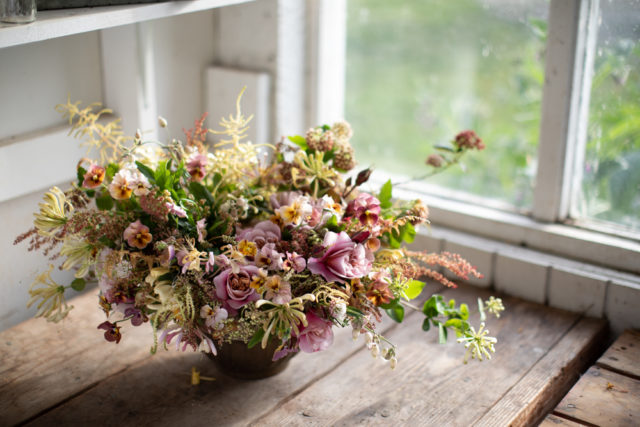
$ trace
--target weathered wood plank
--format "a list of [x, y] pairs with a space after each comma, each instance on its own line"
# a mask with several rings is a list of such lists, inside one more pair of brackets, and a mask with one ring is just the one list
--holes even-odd
[[[420, 328], [421, 319], [419, 315], [411, 316], [404, 327], [393, 330], [389, 337], [400, 347], [400, 363], [396, 371], [389, 371], [387, 366], [363, 362], [360, 354], [345, 361], [327, 376], [319, 380], [292, 399], [256, 419], [253, 425], [352, 425], [356, 424], [377, 425], [470, 425], [477, 420], [520, 380], [557, 342], [578, 319], [575, 315], [506, 297], [507, 312], [499, 321], [491, 322], [490, 332], [497, 334], [499, 347], [492, 361], [463, 364], [464, 347], [452, 342], [442, 346], [436, 343], [434, 335], [421, 335]], [[487, 292], [463, 288], [447, 294], [460, 301], [474, 303], [478, 295], [486, 297]]]
[[605, 321], [587, 318], [581, 320], [564, 335], [554, 347], [506, 394], [488, 411], [476, 425], [482, 426], [508, 425], [513, 426], [526, 425], [540, 421], [556, 405], [579, 378], [586, 368], [591, 365], [601, 351], [602, 344], [607, 330]]
[[22, 422], [34, 416], [83, 390], [141, 360], [148, 358], [151, 342], [151, 330], [148, 326], [132, 327], [123, 330], [123, 340], [117, 345], [107, 342], [96, 327], [106, 319], [97, 304], [97, 292], [93, 289], [69, 302], [75, 307], [64, 321], [56, 325], [41, 319], [32, 319], [0, 333], [0, 425], [10, 425]]
[[[328, 351], [312, 354], [300, 354], [292, 359], [289, 366], [283, 373], [271, 378], [255, 381], [243, 381], [227, 377], [217, 372], [212, 362], [202, 354], [159, 351], [157, 355], [111, 377], [93, 388], [34, 420], [30, 425], [50, 426], [55, 425], [155, 425], [200, 425], [204, 422], [211, 422], [217, 425], [246, 425], [258, 415], [269, 411], [339, 366], [363, 346], [363, 339], [356, 343], [351, 340], [351, 329], [336, 330], [333, 346]], [[190, 370], [195, 366], [204, 376], [215, 377], [215, 381], [202, 381], [199, 386], [190, 386]], [[379, 369], [378, 364], [369, 357], [361, 357], [359, 363]], [[386, 329], [396, 327], [388, 321]]]
[[640, 426], [640, 381], [607, 370], [596, 366], [592, 366], [565, 397], [554, 411], [554, 413], [570, 417], [577, 421], [592, 425], [609, 426]]
[[630, 330], [626, 330], [602, 356], [597, 363], [598, 366], [629, 376], [636, 379], [640, 380], [640, 331]]
[[548, 415], [539, 425], [539, 427], [579, 427], [584, 425], [555, 415]]

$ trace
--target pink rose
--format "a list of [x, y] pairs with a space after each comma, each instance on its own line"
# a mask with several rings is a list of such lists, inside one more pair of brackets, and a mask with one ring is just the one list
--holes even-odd
[[267, 243], [278, 243], [281, 239], [281, 232], [279, 227], [269, 220], [265, 220], [258, 223], [253, 227], [238, 231], [236, 238], [237, 241], [246, 240], [256, 243], [258, 247], [262, 247]]
[[321, 258], [309, 258], [307, 266], [312, 273], [321, 275], [326, 280], [330, 282], [337, 282], [346, 283], [346, 281], [355, 278], [360, 278], [368, 274], [372, 266], [373, 254], [361, 244], [354, 243], [345, 232], [336, 233], [328, 231], [325, 236], [323, 244], [325, 251]]
[[213, 279], [216, 289], [216, 296], [223, 304], [223, 306], [231, 316], [237, 315], [238, 309], [250, 302], [258, 300], [259, 296], [254, 288], [250, 287], [253, 276], [258, 275], [259, 269], [255, 266], [249, 265], [239, 266], [239, 271], [235, 274], [231, 267], [223, 271]]
[[305, 313], [308, 324], [306, 327], [301, 327], [298, 337], [298, 345], [302, 351], [309, 353], [326, 350], [333, 343], [333, 338], [332, 323], [329, 321], [318, 316], [312, 312]]

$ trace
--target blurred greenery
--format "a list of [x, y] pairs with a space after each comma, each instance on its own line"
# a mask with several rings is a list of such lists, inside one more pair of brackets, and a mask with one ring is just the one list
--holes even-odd
[[[435, 145], [447, 144], [460, 130], [474, 129], [483, 139], [488, 149], [465, 156], [466, 164], [430, 179], [432, 183], [488, 198], [504, 201], [518, 208], [531, 209], [537, 160], [547, 23], [548, 1], [510, 2], [490, 0], [434, 0], [424, 1], [348, 0], [347, 76], [346, 116], [355, 129], [353, 141], [360, 163], [398, 174], [418, 177], [428, 171], [424, 161]], [[592, 85], [583, 177], [574, 212], [578, 217], [607, 221], [640, 231], [640, 13], [640, 0], [620, 0], [601, 5], [602, 11]]]
[[[627, 34], [622, 37], [610, 35], [605, 21], [602, 31], [603, 35], [598, 42], [594, 67], [590, 105], [585, 164], [583, 173], [582, 192], [578, 201], [578, 211], [582, 216], [616, 223], [640, 231], [640, 27], [636, 25], [635, 40]], [[636, 7], [636, 12], [640, 12], [640, 7]]]
[[474, 129], [488, 147], [483, 152], [467, 155], [463, 167], [456, 167], [429, 180], [440, 185], [507, 202], [517, 207], [531, 207], [535, 171], [544, 67], [543, 61], [546, 33], [546, 0], [534, 1], [515, 10], [501, 7], [490, 7], [475, 0], [390, 1], [382, 0], [348, 0], [347, 82], [346, 116], [355, 129], [353, 141], [360, 163], [399, 174], [417, 176], [427, 171], [424, 161], [435, 145], [447, 144], [461, 130]]

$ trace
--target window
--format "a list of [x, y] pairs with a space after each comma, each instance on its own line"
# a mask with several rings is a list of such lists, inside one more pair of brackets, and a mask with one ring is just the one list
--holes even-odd
[[350, 0], [348, 4], [347, 38], [346, 115], [357, 130], [353, 140], [361, 162], [399, 174], [423, 175], [428, 169], [424, 162], [434, 146], [447, 144], [460, 130], [473, 129], [489, 143], [490, 149], [466, 157], [464, 168], [456, 167], [427, 181], [488, 198], [502, 200], [516, 207], [531, 208], [533, 195], [544, 69], [544, 57], [548, 4], [546, 0], [510, 3], [474, 0], [451, 1], [446, 0], [390, 2], [386, 1]]
[[[427, 182], [405, 187], [407, 191], [416, 192], [430, 205], [434, 223], [639, 274], [640, 236], [632, 230], [639, 217], [637, 183], [627, 192], [635, 194], [622, 214], [618, 211], [611, 181], [626, 182], [638, 169], [632, 166], [637, 152], [638, 82], [638, 24], [640, 20], [639, 0], [602, 1], [592, 0], [499, 1], [489, 0], [398, 2], [350, 0], [324, 3], [324, 7], [332, 10], [320, 25], [320, 43], [330, 39], [335, 23], [347, 15], [346, 36], [333, 52], [341, 52], [346, 43], [345, 117], [354, 124], [357, 153], [363, 164], [372, 163], [388, 175], [418, 175], [426, 169], [422, 162], [432, 146], [451, 140], [457, 130], [474, 127], [489, 146], [481, 156], [467, 156], [469, 174], [458, 173], [440, 178], [435, 193]], [[613, 155], [619, 176], [602, 178], [611, 144], [603, 149], [602, 134], [623, 131], [628, 144]], [[596, 86], [605, 66], [603, 44], [613, 51], [617, 70], [610, 73], [605, 86]], [[613, 108], [626, 112], [630, 119], [617, 128], [604, 120]], [[596, 224], [595, 220], [614, 221], [625, 229], [605, 229]], [[402, 45], [401, 38], [414, 37], [421, 39], [412, 49]], [[622, 78], [626, 84], [614, 95], [609, 87]], [[422, 67], [428, 71], [412, 75], [408, 69]], [[318, 64], [329, 63], [327, 54], [318, 56]], [[365, 36], [378, 42], [378, 48], [366, 43]], [[320, 84], [316, 90], [322, 95], [329, 86]], [[389, 150], [393, 144], [403, 144], [406, 149]], [[403, 23], [397, 29], [390, 23], [394, 18]], [[388, 81], [402, 80], [388, 91]], [[440, 50], [440, 57], [430, 62], [429, 57]], [[409, 161], [416, 173], [407, 173]], [[397, 59], [408, 54], [409, 62]], [[501, 117], [506, 110], [511, 121]], [[599, 171], [594, 175], [594, 157]], [[460, 199], [458, 189], [466, 192]]]

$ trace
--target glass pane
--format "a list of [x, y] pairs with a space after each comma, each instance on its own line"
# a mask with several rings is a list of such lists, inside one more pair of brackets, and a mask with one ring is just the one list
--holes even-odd
[[501, 1], [497, 0], [440, 0], [422, 1], [350, 0], [348, 4], [347, 75], [346, 118], [353, 124], [356, 153], [361, 164], [403, 175], [418, 176], [429, 172], [424, 162], [435, 145], [447, 145], [460, 130], [474, 129], [488, 147], [484, 151], [468, 153], [464, 159], [464, 168], [457, 166], [440, 175], [430, 178], [429, 182], [481, 196], [505, 201], [514, 206], [530, 208], [535, 171], [544, 67], [543, 61], [547, 24], [548, 2], [544, 0]]
[[577, 206], [578, 216], [622, 225], [628, 229], [640, 230], [640, 0], [635, 0], [600, 1], [600, 15], [592, 81], [583, 180]]

